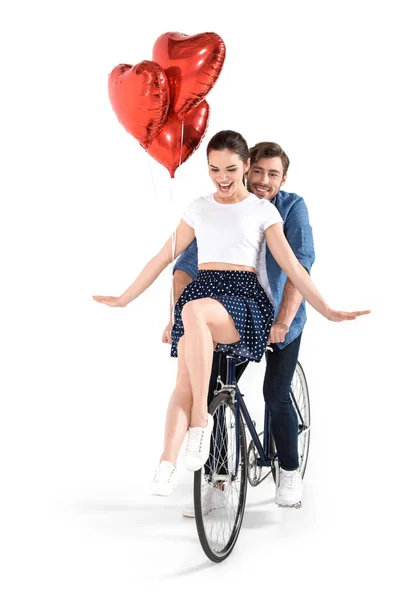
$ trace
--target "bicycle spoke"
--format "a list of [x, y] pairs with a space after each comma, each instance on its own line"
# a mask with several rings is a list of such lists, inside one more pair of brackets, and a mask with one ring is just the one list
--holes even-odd
[[[235, 529], [239, 514], [238, 510], [241, 503], [242, 492], [243, 462], [247, 458], [242, 456], [242, 450], [239, 448], [239, 464], [237, 476], [235, 479], [237, 447], [236, 432], [236, 416], [232, 407], [222, 403], [214, 414], [215, 425], [213, 430], [210, 448], [210, 455], [207, 462], [211, 469], [211, 476], [204, 473], [203, 478], [207, 483], [206, 491], [202, 496], [202, 506], [208, 501], [212, 503], [212, 497], [207, 498], [207, 494], [212, 494], [216, 484], [219, 493], [224, 495], [223, 503], [220, 507], [212, 508], [208, 513], [203, 515], [204, 528], [208, 542], [214, 552], [221, 552], [227, 545]], [[218, 475], [222, 476], [218, 484]]]

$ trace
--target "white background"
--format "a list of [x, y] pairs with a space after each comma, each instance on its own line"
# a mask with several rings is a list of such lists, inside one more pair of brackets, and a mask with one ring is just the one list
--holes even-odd
[[[1, 330], [2, 349], [1, 500], [4, 598], [126, 599], [138, 591], [176, 591], [178, 598], [236, 591], [287, 598], [394, 595], [394, 533], [398, 523], [398, 391], [397, 380], [398, 304], [395, 292], [398, 263], [396, 216], [398, 212], [398, 33], [394, 2], [162, 2], [81, 2], [16, 2], [1, 14], [2, 107]], [[145, 494], [161, 449], [166, 405], [174, 383], [176, 363], [160, 340], [168, 314], [170, 272], [166, 271], [145, 294], [124, 310], [95, 304], [92, 294], [121, 294], [169, 236], [183, 206], [198, 194], [213, 190], [207, 175], [205, 147], [212, 134], [223, 128], [239, 130], [251, 145], [264, 139], [279, 142], [292, 160], [286, 188], [305, 197], [314, 233], [317, 258], [312, 275], [320, 291], [332, 307], [345, 310], [372, 309], [371, 315], [350, 323], [330, 324], [310, 307], [300, 358], [306, 371], [312, 399], [312, 443], [302, 510], [276, 509], [270, 483], [249, 491], [247, 512], [237, 547], [227, 562], [215, 566], [206, 559], [197, 540], [194, 523], [180, 517], [181, 506], [191, 495], [191, 479], [179, 460], [181, 484], [173, 497], [164, 500]], [[205, 141], [171, 181], [166, 169], [152, 160], [118, 123], [107, 97], [107, 76], [115, 65], [150, 59], [156, 37], [169, 30], [192, 34], [213, 30], [223, 38], [228, 52], [221, 76], [207, 97], [212, 111]], [[263, 365], [250, 365], [241, 384], [252, 412], [261, 424]]]

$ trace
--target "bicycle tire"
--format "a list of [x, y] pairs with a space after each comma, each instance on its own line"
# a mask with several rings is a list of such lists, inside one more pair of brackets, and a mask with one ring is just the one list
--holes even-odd
[[[228, 539], [223, 546], [217, 548], [208, 530], [208, 524], [206, 520], [211, 512], [217, 513], [220, 509], [220, 515], [226, 518], [226, 511], [223, 515], [220, 508], [203, 515], [203, 508], [202, 489], [205, 479], [218, 479], [218, 473], [210, 471], [209, 475], [205, 473], [205, 466], [194, 473], [194, 502], [196, 526], [201, 545], [207, 557], [214, 562], [221, 562], [229, 556], [235, 547], [242, 524], [246, 501], [247, 485], [247, 448], [246, 437], [243, 420], [240, 415], [239, 447], [240, 451], [238, 476], [240, 472], [239, 490], [234, 489], [238, 494], [238, 508], [232, 524], [232, 529], [228, 534]], [[227, 410], [236, 431], [237, 424], [236, 419], [236, 404], [232, 402], [231, 395], [228, 391], [221, 391], [210, 404], [209, 413], [218, 418], [222, 414], [225, 420], [225, 411]], [[218, 442], [214, 439], [214, 429], [210, 448], [214, 448], [213, 454], [217, 453]], [[226, 453], [226, 462], [230, 456], [233, 463], [235, 452], [230, 455]], [[219, 464], [214, 455], [209, 461]], [[227, 431], [234, 428], [231, 424]], [[230, 477], [229, 471], [224, 477]], [[236, 433], [231, 437], [236, 440]], [[220, 526], [218, 533], [222, 530]]]
[[[298, 448], [299, 450], [299, 466], [301, 475], [304, 480], [304, 474], [307, 466], [310, 444], [310, 401], [307, 383], [304, 370], [300, 362], [298, 360], [291, 384], [291, 391], [298, 405], [298, 409], [307, 428], [307, 430], [299, 434]], [[270, 456], [274, 456], [276, 452], [275, 442], [271, 430], [270, 439]], [[276, 483], [277, 477], [275, 460], [273, 461], [271, 468], [274, 481]], [[300, 404], [298, 389], [294, 390], [297, 380], [298, 380], [301, 391], [303, 402]], [[296, 406], [294, 407], [299, 420], [299, 428], [301, 423]]]
[[[298, 436], [300, 441], [304, 440], [303, 447], [299, 455], [299, 460], [300, 472], [303, 479], [307, 467], [310, 445], [310, 429], [311, 421], [310, 402], [308, 386], [304, 370], [300, 362], [297, 362], [295, 375], [299, 378], [302, 391], [304, 398], [304, 408], [298, 407], [301, 413], [304, 421], [304, 425], [308, 428]], [[299, 398], [295, 396], [298, 402]]]

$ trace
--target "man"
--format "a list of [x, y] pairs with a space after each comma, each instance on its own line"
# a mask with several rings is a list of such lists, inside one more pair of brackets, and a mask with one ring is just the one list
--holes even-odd
[[[303, 485], [299, 470], [298, 447], [298, 419], [289, 395], [291, 383], [299, 353], [302, 332], [306, 321], [305, 301], [272, 256], [264, 242], [257, 267], [259, 279], [274, 307], [275, 319], [270, 332], [269, 343], [273, 349], [268, 355], [263, 388], [264, 398], [271, 413], [271, 425], [280, 461], [280, 475], [274, 502], [281, 506], [293, 506], [301, 502]], [[247, 177], [247, 188], [261, 199], [272, 202], [281, 214], [286, 237], [299, 262], [309, 273], [315, 258], [312, 231], [309, 221], [307, 208], [303, 199], [295, 194], [286, 192], [280, 189], [286, 181], [289, 164], [289, 158], [278, 144], [270, 142], [260, 142], [250, 149], [250, 167]], [[175, 303], [183, 290], [197, 275], [197, 246], [195, 240], [180, 256], [174, 267], [174, 297]], [[219, 354], [215, 352], [209, 388], [208, 403], [212, 401], [219, 371], [224, 381], [225, 360], [219, 361]], [[170, 342], [171, 321], [163, 332], [163, 342]], [[184, 516], [194, 516], [194, 506], [188, 505], [183, 512]], [[237, 366], [236, 375], [238, 381], [246, 365]]]

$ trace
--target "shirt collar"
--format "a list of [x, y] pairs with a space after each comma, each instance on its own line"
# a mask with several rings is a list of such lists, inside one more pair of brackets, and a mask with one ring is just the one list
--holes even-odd
[[276, 203], [280, 194], [280, 190], [279, 190], [277, 195], [272, 199], [271, 203], [274, 205], [276, 205]]

